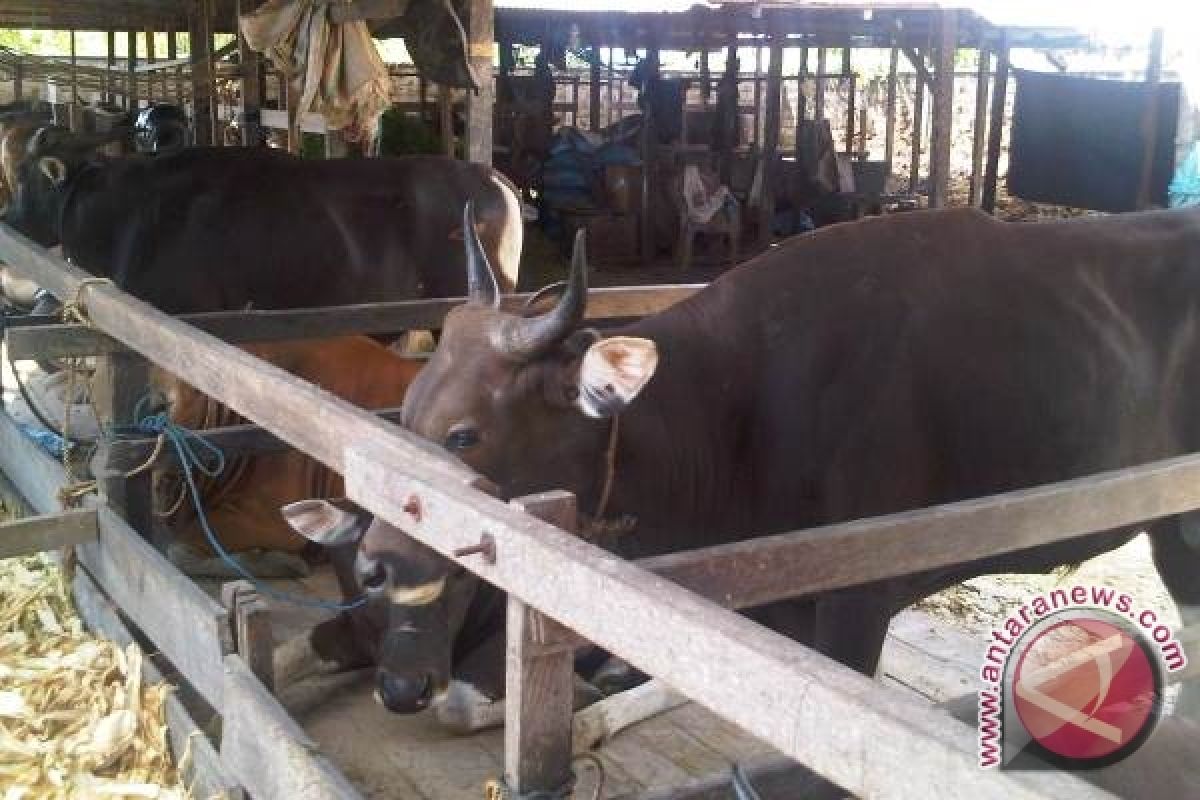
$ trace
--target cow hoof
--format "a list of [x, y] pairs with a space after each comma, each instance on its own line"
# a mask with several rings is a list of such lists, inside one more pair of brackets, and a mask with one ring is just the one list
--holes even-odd
[[438, 725], [453, 734], [464, 735], [502, 726], [504, 722], [504, 698], [496, 699], [489, 697], [472, 685], [461, 681], [451, 681], [448, 688], [434, 698], [432, 710]]

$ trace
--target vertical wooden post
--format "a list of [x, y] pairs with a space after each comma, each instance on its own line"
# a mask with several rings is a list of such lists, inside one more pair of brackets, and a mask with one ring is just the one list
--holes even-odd
[[239, 122], [242, 134], [242, 145], [255, 148], [262, 142], [261, 115], [263, 95], [262, 72], [262, 60], [259, 54], [249, 46], [240, 29], [240, 18], [247, 5], [247, 0], [237, 0], [235, 8], [241, 77], [241, 94], [242, 104]]
[[780, 113], [782, 78], [783, 46], [786, 37], [778, 32], [771, 32], [770, 51], [765, 100], [765, 123], [762, 153], [763, 163], [763, 191], [759, 211], [759, 245], [764, 248], [771, 243], [777, 183], [775, 178], [780, 130]]
[[470, 61], [475, 75], [480, 85], [477, 92], [466, 92], [466, 137], [465, 156], [468, 161], [488, 165], [492, 164], [493, 150], [493, 129], [494, 84], [493, 71], [494, 34], [494, 16], [492, 0], [469, 0], [469, 9], [467, 25]]
[[594, 133], [599, 131], [601, 127], [601, 83], [600, 50], [599, 46], [593, 45], [593, 57], [589, 67], [589, 130]]
[[954, 87], [955, 79], [954, 72], [957, 43], [957, 12], [943, 10], [940, 14], [939, 37], [936, 55], [930, 160], [931, 179], [929, 204], [931, 208], [941, 208], [947, 204], [949, 186], [953, 125]]
[[253, 584], [245, 580], [239, 580], [224, 583], [221, 588], [221, 602], [229, 612], [234, 641], [234, 650], [245, 662], [251, 671], [269, 691], [274, 691], [274, 658], [275, 642], [269, 606], [260, 596]]
[[1139, 187], [1136, 203], [1137, 209], [1146, 209], [1152, 207], [1151, 197], [1154, 159], [1156, 147], [1158, 123], [1158, 85], [1161, 79], [1163, 40], [1163, 29], [1159, 27], [1153, 30], [1149, 47], [1148, 58], [1145, 82], [1149, 88], [1141, 122], [1141, 129], [1143, 140], [1143, 149]]
[[[640, 231], [640, 255], [643, 263], [650, 263], [654, 254], [654, 244], [655, 172], [658, 152], [657, 143], [657, 121], [653, 112], [653, 102], [646, 102], [641, 129], [642, 189]], [[646, 60], [653, 68], [644, 75], [643, 91], [650, 97], [659, 78], [659, 51], [656, 43], [647, 48]]]
[[136, 71], [137, 55], [137, 32], [131, 29], [127, 33], [127, 46], [128, 54], [126, 69], [127, 80], [126, 103], [126, 110], [135, 111], [139, 108], [139, 100]]
[[616, 83], [615, 78], [615, 70], [613, 58], [613, 46], [608, 47], [608, 66], [607, 70], [608, 84], [608, 106], [607, 125], [611, 126], [614, 121], [614, 114], [616, 114], [614, 92]]
[[895, 148], [895, 122], [899, 49], [894, 44], [890, 50], [889, 63], [889, 70], [886, 89], [885, 152], [886, 172], [890, 176], [892, 172]]
[[709, 52], [706, 41], [703, 42], [700, 50], [699, 67], [701, 86], [701, 99], [702, 107], [707, 110], [710, 105], [712, 88], [709, 61]]
[[975, 113], [973, 124], [972, 160], [969, 203], [973, 206], [979, 206], [982, 200], [983, 188], [983, 166], [988, 99], [991, 54], [985, 42], [981, 40], [978, 52]]
[[[571, 778], [571, 734], [574, 678], [572, 637], [564, 636], [562, 627], [510, 595], [508, 601], [505, 716], [505, 782], [515, 796], [525, 796], [540, 792], [551, 793], [563, 787]], [[576, 528], [576, 504], [574, 496], [565, 492], [556, 491], [514, 499], [510, 504], [534, 516], [570, 531]]]
[[909, 185], [909, 193], [914, 195], [918, 192], [922, 148], [925, 87], [925, 83], [918, 71], [915, 76], [915, 83], [911, 143], [911, 163]]
[[827, 53], [826, 48], [818, 46], [814, 96], [814, 120], [820, 121], [824, 119], [825, 93], [825, 76], [827, 68]]
[[24, 87], [23, 83], [24, 73], [24, 66], [22, 57], [18, 54], [15, 61], [13, 83], [14, 101], [19, 102], [24, 99]]
[[854, 142], [856, 130], [857, 110], [857, 83], [855, 74], [850, 73], [847, 79], [846, 129], [845, 134], [845, 151], [847, 155], [852, 155], [854, 151]]
[[79, 104], [78, 77], [77, 69], [78, 65], [77, 56], [77, 39], [75, 29], [70, 29], [69, 34], [70, 81], [70, 102], [73, 107]]
[[990, 213], [994, 213], [997, 190], [999, 161], [1002, 144], [1005, 116], [1009, 67], [1009, 55], [1007, 39], [1003, 38], [998, 49], [994, 83], [992, 91], [988, 142], [981, 205], [982, 209]]
[[214, 91], [212, 64], [212, 47], [210, 27], [210, 0], [192, 0], [189, 17], [189, 34], [191, 61], [193, 120], [195, 131], [195, 144], [200, 145], [212, 145], [215, 127], [213, 121]]
[[[146, 63], [151, 66], [156, 59], [154, 34], [153, 30], [149, 29], [145, 31], [146, 53]], [[149, 72], [147, 75], [147, 98], [148, 104], [152, 104], [157, 100], [166, 98], [156, 95], [156, 72]]]
[[[182, 70], [176, 66], [170, 72], [169, 80], [172, 80], [173, 86], [170, 95], [177, 104], [182, 104], [183, 95], [181, 81]], [[177, 39], [178, 33], [176, 29], [170, 28], [167, 34], [167, 59], [173, 61], [178, 58], [177, 45]]]
[[761, 145], [762, 139], [761, 129], [762, 125], [762, 81], [761, 66], [763, 48], [756, 42], [754, 49], [754, 83], [753, 102], [754, 106], [753, 123], [753, 143], [756, 147]]
[[[126, 520], [132, 528], [153, 541], [156, 534], [152, 500], [152, 470], [145, 470], [134, 476], [127, 475], [142, 464], [129, 461], [132, 450], [111, 447], [112, 438], [104, 437], [99, 444], [92, 463], [100, 494], [112, 508]], [[125, 428], [134, 424], [138, 405], [145, 396], [149, 385], [149, 364], [142, 356], [127, 352], [112, 354], [103, 359], [96, 370], [93, 386], [94, 404], [101, 424]], [[155, 541], [156, 547], [165, 548], [165, 542]]]
[[443, 148], [443, 154], [448, 157], [454, 158], [456, 154], [455, 139], [453, 124], [453, 107], [450, 87], [438, 84], [438, 93], [439, 122]]
[[115, 94], [113, 88], [113, 77], [116, 69], [115, 46], [115, 30], [106, 31], [107, 52], [106, 67], [103, 84], [103, 98], [105, 103], [111, 104], [115, 103]]

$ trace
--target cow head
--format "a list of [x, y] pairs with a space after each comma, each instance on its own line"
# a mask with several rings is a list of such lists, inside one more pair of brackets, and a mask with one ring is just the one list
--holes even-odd
[[114, 134], [78, 135], [57, 126], [47, 126], [37, 129], [29, 138], [23, 155], [14, 167], [15, 178], [11, 203], [3, 220], [44, 247], [51, 247], [60, 243], [59, 223], [67, 186], [95, 157], [96, 148], [112, 140]]
[[[438, 350], [410, 386], [403, 407], [403, 425], [437, 443], [494, 482], [506, 498], [559, 487], [575, 491], [583, 504], [595, 503], [604, 482], [604, 460], [613, 418], [632, 401], [654, 374], [658, 353], [653, 341], [624, 337], [603, 339], [594, 331], [579, 329], [586, 303], [586, 257], [582, 235], [577, 237], [568, 286], [554, 309], [535, 317], [520, 316], [500, 311], [497, 283], [477, 234], [470, 204], [465, 220], [469, 302], [451, 311], [445, 322]], [[472, 574], [400, 531], [376, 519], [361, 538], [356, 565], [359, 582], [368, 596], [366, 614], [383, 637], [378, 652], [380, 699], [393, 711], [413, 711], [424, 707], [449, 683], [452, 658], [463, 652], [460, 631], [478, 583]]]

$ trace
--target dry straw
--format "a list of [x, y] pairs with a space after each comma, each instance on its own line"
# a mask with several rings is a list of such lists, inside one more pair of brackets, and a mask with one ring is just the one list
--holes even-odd
[[152, 798], [184, 800], [188, 795], [180, 786], [167, 741], [164, 707], [169, 686], [145, 684], [142, 669], [143, 655], [134, 643], [125, 649], [86, 632], [72, 605], [61, 570], [47, 555], [0, 561], [0, 800], [87, 800], [106, 798]]

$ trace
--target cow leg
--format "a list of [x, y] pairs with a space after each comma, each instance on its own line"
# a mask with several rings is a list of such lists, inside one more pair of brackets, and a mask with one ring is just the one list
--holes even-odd
[[336, 674], [371, 666], [372, 662], [370, 655], [359, 643], [348, 613], [343, 612], [331, 619], [317, 625], [313, 629], [282, 644], [276, 648], [274, 659], [275, 678], [277, 689], [282, 689], [288, 686], [313, 677]]
[[[1157, 522], [1149, 529], [1152, 543], [1154, 560], [1161, 579], [1176, 603], [1184, 628], [1200, 626], [1200, 512], [1178, 516]], [[1200, 679], [1194, 678], [1183, 683], [1176, 705], [1176, 713], [1195, 720], [1200, 719]], [[1189, 659], [1200, 657], [1200, 653], [1188, 653]]]
[[892, 613], [892, 605], [889, 594], [878, 585], [836, 591], [822, 595], [817, 599], [816, 610], [814, 647], [820, 652], [868, 676], [876, 674]]

